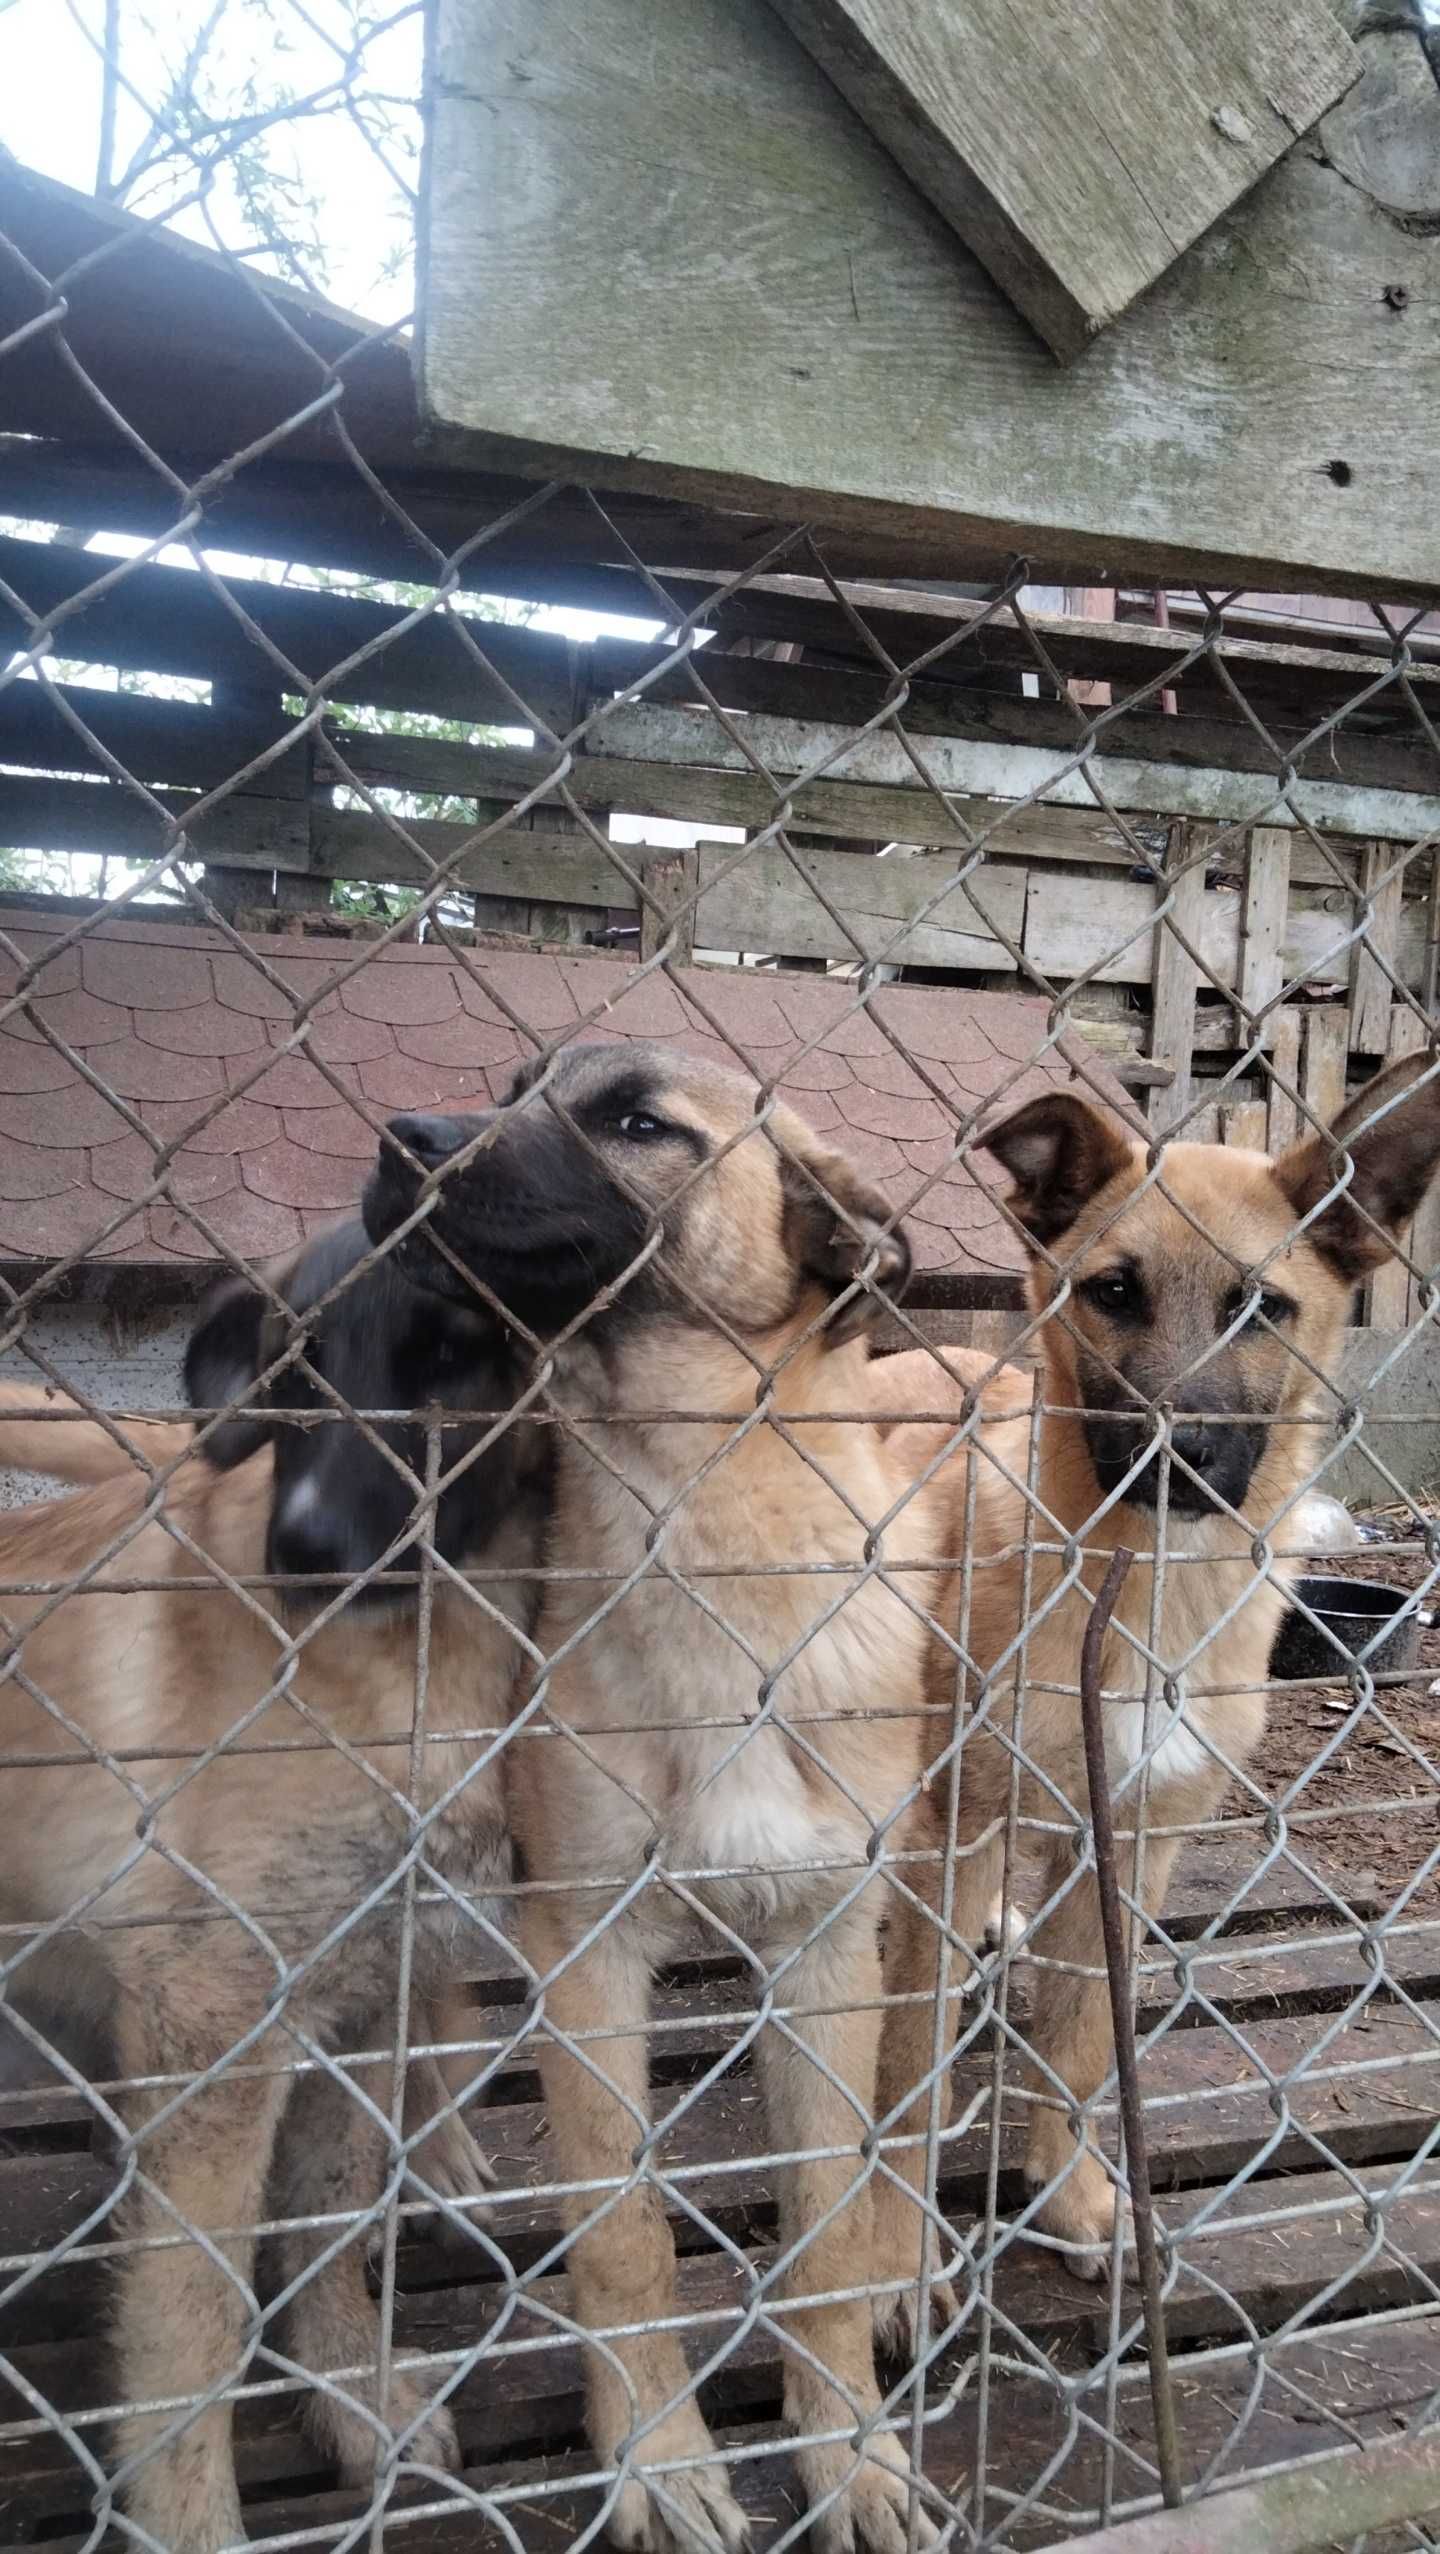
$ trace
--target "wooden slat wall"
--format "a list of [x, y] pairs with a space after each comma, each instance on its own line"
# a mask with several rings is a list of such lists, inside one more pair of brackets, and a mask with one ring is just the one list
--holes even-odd
[[[406, 628], [394, 607], [343, 594], [231, 581], [301, 681], [343, 699], [371, 725], [297, 729], [284, 701], [289, 682], [198, 577], [149, 566], [121, 579], [100, 605], [71, 609], [98, 562], [82, 552], [8, 539], [0, 567], [68, 657], [206, 678], [208, 706], [91, 688], [12, 682], [0, 695], [0, 842], [153, 859], [176, 823], [222, 909], [320, 907], [337, 880], [428, 884], [437, 864], [475, 899], [478, 923], [546, 943], [628, 928], [640, 953], [747, 952], [804, 968], [874, 957], [964, 981], [1052, 990], [1145, 1099], [1155, 1129], [1278, 1147], [1424, 1030], [1440, 962], [1440, 892], [1431, 829], [1440, 808], [1440, 776], [1403, 702], [1372, 695], [1367, 726], [1315, 763], [1305, 786], [1330, 812], [1322, 832], [1274, 800], [1274, 768], [1203, 657], [1185, 671], [1186, 641], [1152, 628], [1055, 616], [1031, 620], [1072, 697], [1032, 701], [1019, 692], [1030, 639], [962, 598], [876, 588], [854, 608], [900, 662], [952, 631], [955, 642], [908, 691], [904, 714], [922, 769], [875, 716], [885, 685], [863, 637], [813, 579], [758, 579], [720, 607], [718, 640], [652, 684], [666, 650], [652, 641], [574, 641], [501, 623], [470, 624], [484, 664], [442, 616]], [[1176, 663], [1180, 712], [1114, 718], [1105, 730], [1105, 804], [1026, 794], [1063, 729], [1074, 747], [1076, 685], [1152, 685]], [[1370, 668], [1335, 652], [1243, 638], [1232, 649], [1247, 698], [1264, 699], [1273, 733], [1298, 736]], [[1399, 1268], [1371, 1287], [1371, 1320], [1392, 1327], [1423, 1309], [1416, 1281]], [[418, 707], [470, 725], [470, 738], [381, 731], [373, 714]], [[655, 834], [620, 848], [639, 895], [605, 848], [615, 812]], [[602, 707], [558, 785], [556, 734]], [[673, 822], [732, 838], [680, 851], [661, 834]], [[1414, 1244], [1422, 1267], [1440, 1259], [1438, 1219]], [[691, 609], [707, 590], [695, 577], [670, 580]], [[694, 698], [702, 684], [732, 715], [723, 723]], [[516, 692], [542, 730], [528, 743]], [[737, 864], [735, 835], [761, 837]]]

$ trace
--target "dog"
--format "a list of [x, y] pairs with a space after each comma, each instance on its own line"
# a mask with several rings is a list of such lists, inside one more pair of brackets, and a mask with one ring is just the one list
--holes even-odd
[[[512, 1867], [497, 1750], [531, 1618], [546, 1470], [538, 1433], [504, 1423], [516, 1382], [505, 1334], [481, 1312], [415, 1296], [351, 1225], [307, 1248], [266, 1286], [227, 1285], [201, 1320], [186, 1362], [199, 1433], [126, 1423], [145, 1460], [169, 1467], [158, 1489], [112, 1446], [129, 1473], [0, 1522], [0, 1606], [17, 1658], [0, 1692], [8, 1819], [0, 1914], [16, 1940], [7, 1995], [108, 2032], [119, 2077], [149, 2088], [117, 2103], [124, 2233], [142, 2243], [118, 2264], [113, 2317], [121, 2398], [116, 2484], [134, 2526], [186, 2554], [211, 2554], [243, 2537], [225, 2394], [252, 2353], [253, 2230], [268, 2194], [282, 2219], [336, 2218], [339, 2231], [296, 2227], [281, 2240], [294, 2348], [303, 2367], [353, 2373], [311, 2394], [309, 2424], [348, 2477], [373, 2471], [378, 2453], [444, 2467], [458, 2454], [450, 2411], [401, 2366], [378, 2401], [376, 2325], [356, 2219], [388, 2185], [390, 2067], [333, 2074], [324, 2057], [387, 2044], [398, 2005], [403, 1901], [414, 1888], [413, 1985], [418, 2026], [500, 1922], [487, 1897]], [[405, 2122], [410, 2185], [431, 2201], [484, 2182], [484, 2163], [433, 2071]], [[434, 1410], [443, 1473], [430, 1524], [415, 1523], [427, 1476], [428, 1434], [420, 1421], [323, 1421], [330, 1393], [343, 1410]], [[423, 1726], [417, 1723], [416, 1583], [421, 1533], [434, 1552]], [[31, 1445], [53, 1469], [68, 1437], [78, 1466], [104, 1460], [75, 1424], [31, 1422]], [[410, 2145], [438, 2116], [441, 2147]], [[351, 1604], [348, 1573], [373, 1573]]]
[[397, 1118], [364, 1198], [368, 1231], [441, 1300], [495, 1303], [535, 1343], [559, 1428], [549, 1555], [565, 1573], [548, 1585], [536, 1638], [548, 1671], [518, 1718], [507, 1758], [512, 1825], [525, 1872], [519, 1944], [534, 1985], [554, 2170], [571, 2197], [568, 2261], [578, 2321], [607, 2340], [586, 2352], [589, 2429], [598, 2458], [618, 2471], [607, 2520], [621, 2547], [737, 2550], [747, 2527], [696, 2401], [674, 2318], [674, 2246], [649, 2158], [647, 2033], [651, 1979], [698, 1913], [753, 1960], [767, 2012], [752, 2034], [773, 2145], [782, 2155], [780, 2313], [786, 2406], [821, 2554], [902, 2554], [911, 2506], [919, 2544], [935, 2541], [923, 2487], [881, 2411], [864, 2269], [870, 2255], [870, 2157], [878, 2042], [879, 1930], [889, 1858], [903, 1858], [922, 1750], [929, 1501], [889, 1523], [901, 1479], [867, 1417], [869, 1324], [908, 1278], [909, 1250], [880, 1194], [787, 1107], [760, 1109], [756, 1086], [677, 1052], [639, 1046], [570, 1046], [485, 1119]]
[[[949, 1934], [962, 1945], [976, 1941], [1001, 1868], [1013, 1775], [1022, 1818], [1044, 1845], [1047, 1882], [1026, 1946], [1034, 1960], [1025, 2219], [1082, 2277], [1100, 2276], [1114, 2235], [1118, 2177], [1099, 2152], [1092, 2106], [1112, 2063], [1112, 2040], [1078, 1703], [1078, 1662], [1091, 1604], [1116, 1549], [1137, 1553], [1104, 1642], [1101, 1667], [1109, 1776], [1117, 1811], [1120, 1886], [1149, 1914], [1161, 1909], [1180, 1830], [1209, 1819], [1262, 1736], [1269, 1659], [1296, 1561], [1254, 1559], [1262, 1537], [1274, 1556], [1293, 1543], [1323, 1446], [1324, 1378], [1334, 1372], [1356, 1285], [1387, 1256], [1440, 1167], [1440, 1072], [1413, 1056], [1374, 1079], [1335, 1120], [1274, 1159], [1236, 1148], [1174, 1142], [1150, 1177], [1146, 1147], [1074, 1092], [1038, 1098], [981, 1139], [1012, 1180], [1008, 1203], [1029, 1249], [1028, 1308], [1040, 1322], [1040, 1385], [971, 1359], [951, 1398], [977, 1422], [944, 1462], [944, 1380], [924, 1350], [875, 1364], [871, 1395], [895, 1417], [886, 1442], [912, 1473], [949, 1487], [946, 1557], [970, 1565], [962, 1655], [960, 1568], [947, 1574], [930, 1662], [930, 1701], [961, 1720], [932, 1768], [931, 1801], [956, 1840]], [[901, 2141], [876, 2197], [876, 2274], [906, 2289], [936, 2247], [919, 2193], [931, 2099], [938, 1921], [934, 1860], [916, 1865], [933, 1890], [928, 1916], [908, 1896], [894, 1924], [878, 2110]], [[942, 2119], [948, 2118], [949, 2061], [938, 2073]]]

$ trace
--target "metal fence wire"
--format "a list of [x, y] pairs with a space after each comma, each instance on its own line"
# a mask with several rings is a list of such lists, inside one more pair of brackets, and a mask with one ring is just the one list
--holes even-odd
[[[1291, 2500], [1234, 2504], [1262, 2543], [1433, 2536], [1427, 2462], [1440, 2391], [1440, 1740], [1436, 1470], [1440, 647], [1423, 613], [1177, 590], [1044, 591], [1021, 559], [987, 592], [868, 583], [804, 524], [734, 527], [595, 490], [441, 472], [413, 448], [404, 303], [418, 124], [419, 13], [294, 0], [10, 11], [33, 45], [15, 95], [94, 166], [2, 167], [0, 937], [0, 1453], [20, 1485], [1, 1521], [0, 2493], [6, 2542], [157, 2549], [537, 2546], [918, 2548], [1040, 2545], [1279, 2475]], [[1364, 2451], [1321, 2495], [1295, 2469]]]

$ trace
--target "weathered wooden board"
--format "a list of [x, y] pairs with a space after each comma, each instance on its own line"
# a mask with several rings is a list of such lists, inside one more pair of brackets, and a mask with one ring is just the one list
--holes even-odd
[[[1174, 1077], [1168, 1088], [1156, 1088], [1150, 1106], [1151, 1124], [1162, 1134], [1182, 1120], [1190, 1107], [1193, 1040], [1199, 973], [1198, 954], [1204, 929], [1205, 868], [1189, 826], [1176, 824], [1166, 851], [1166, 888], [1152, 897], [1152, 908], [1163, 917], [1154, 923], [1151, 946], [1153, 997], [1149, 1048], [1150, 1056], [1168, 1067]], [[1037, 897], [1037, 923], [1043, 902]]]
[[[1097, 982], [1142, 983], [1152, 980], [1154, 891], [1145, 881], [1108, 876], [1090, 878], [1036, 868], [1029, 870], [1024, 948], [1036, 967], [1052, 979], [1094, 970]], [[1330, 897], [1315, 902], [1290, 901], [1279, 954], [1283, 982], [1348, 984], [1354, 963], [1353, 920], [1349, 911], [1329, 911]], [[1197, 902], [1193, 945], [1202, 963], [1201, 986], [1228, 988], [1237, 981], [1241, 957], [1242, 891], [1221, 887], [1206, 890]], [[1423, 964], [1424, 922], [1422, 909], [1415, 903], [1403, 909], [1397, 926], [1396, 969], [1405, 983], [1418, 985]], [[1230, 1042], [1241, 1043], [1238, 1028]]]
[[773, 0], [774, 6], [881, 142], [1059, 356], [1069, 359], [1126, 309], [1353, 85], [1360, 60], [1322, 0], [1213, 0], [1203, 9], [1177, 7], [1174, 0], [1091, 0], [1065, 24], [1019, 0], [933, 0], [901, 10], [877, 0]]
[[[1183, 764], [1187, 767], [1273, 776], [1292, 767], [1303, 780], [1343, 781], [1351, 786], [1434, 793], [1440, 781], [1440, 757], [1414, 726], [1372, 729], [1359, 717], [1335, 735], [1298, 704], [1280, 716], [1272, 709], [1260, 730], [1231, 703], [1197, 702], [1185, 691], [1183, 712], [1169, 716], [1153, 697], [1130, 709], [1119, 686], [1108, 680], [1071, 680], [1065, 702], [1022, 698], [1010, 669], [968, 662], [957, 651], [940, 681], [920, 676], [906, 683], [902, 724], [912, 735], [949, 734], [982, 743], [1058, 748], [1071, 759], [1080, 741], [1074, 705], [1113, 709], [1102, 730], [1107, 760]], [[894, 678], [859, 666], [787, 662], [708, 649], [645, 680], [646, 703], [715, 701], [721, 706], [859, 729], [884, 715], [898, 699]], [[635, 679], [641, 650], [630, 643], [633, 672], [621, 672], [619, 687]]]
[[1383, 1058], [1388, 1054], [1393, 993], [1392, 975], [1396, 967], [1402, 915], [1403, 875], [1392, 847], [1385, 844], [1368, 845], [1361, 860], [1356, 921], [1364, 925], [1364, 936], [1355, 949], [1350, 998], [1350, 1047], [1355, 1054]]
[[[1291, 836], [1282, 828], [1256, 827], [1247, 844], [1241, 924], [1240, 966], [1237, 992], [1253, 1023], [1277, 999], [1285, 979], [1283, 962], [1290, 880]], [[1273, 1038], [1272, 1014], [1261, 1020], [1255, 1032], [1267, 1046]]]
[[[1440, 831], [1440, 788], [1412, 792], [1337, 780], [1296, 779], [1281, 800], [1274, 769], [1257, 773], [1100, 753], [1082, 759], [1079, 738], [1069, 748], [929, 734], [915, 741], [917, 759], [936, 790], [1015, 801], [1040, 792], [1051, 805], [1098, 809], [1102, 800], [1119, 809], [1242, 825], [1293, 826], [1298, 818], [1318, 829], [1415, 841]], [[746, 721], [746, 750], [732, 743], [709, 710], [638, 702], [618, 704], [606, 714], [600, 734], [605, 753], [753, 771], [752, 755], [779, 775], [822, 769], [826, 778], [915, 787], [917, 761], [891, 732], [857, 735], [849, 725], [757, 714]]]
[[[969, 834], [988, 827], [988, 848], [998, 856], [1134, 868], [1137, 838], [1157, 855], [1164, 847], [1166, 827], [1143, 816], [1113, 817], [1097, 806], [995, 800], [948, 790], [943, 798], [913, 783], [909, 787], [830, 778], [796, 784], [791, 792], [796, 827], [881, 844], [897, 840], [920, 845], [964, 842]], [[715, 826], [759, 827], [775, 819], [777, 792], [749, 768], [716, 769], [712, 763], [630, 758], [601, 750], [575, 759], [564, 785], [579, 805]], [[368, 785], [494, 797], [529, 793], [554, 769], [554, 755], [518, 748], [473, 746], [442, 740], [346, 731], [343, 742], [345, 768]], [[1322, 843], [1294, 828], [1290, 864], [1291, 883], [1336, 888], [1355, 874], [1360, 851], [1354, 840], [1327, 831]], [[1405, 892], [1419, 896], [1429, 885], [1429, 859], [1418, 852], [1405, 868]], [[720, 730], [710, 721], [708, 746], [696, 741], [697, 753], [713, 753]], [[1238, 868], [1243, 852], [1242, 836], [1231, 836]], [[609, 718], [599, 733], [608, 742]]]
[[[460, 720], [518, 726], [542, 721], [563, 734], [573, 722], [576, 649], [546, 633], [471, 618], [463, 635], [442, 611], [417, 621], [411, 612], [348, 595], [231, 576], [225, 583], [241, 613], [234, 612], [201, 575], [158, 566], [136, 567], [92, 601], [80, 600], [94, 583], [115, 571], [115, 561], [51, 544], [4, 535], [0, 540], [0, 573], [27, 610], [0, 603], [0, 644], [28, 648], [34, 642], [26, 611], [54, 632], [54, 653], [80, 661], [183, 676], [220, 677], [297, 692], [313, 684], [338, 699], [427, 710]], [[265, 647], [249, 634], [246, 620], [264, 635]]]
[[[0, 832], [7, 843], [26, 848], [117, 855], [149, 861], [159, 857], [164, 847], [164, 825], [152, 808], [122, 785], [0, 774]], [[308, 819], [304, 804], [291, 798], [237, 793], [220, 799], [193, 825], [188, 856], [263, 868], [305, 869], [309, 864]], [[189, 806], [200, 803], [162, 790], [154, 794], [169, 813], [183, 820]]]
[[1298, 1005], [1284, 1005], [1272, 1015], [1269, 1048], [1269, 1075], [1266, 1091], [1267, 1108], [1266, 1149], [1276, 1155], [1297, 1138], [1302, 1128], [1296, 1096], [1300, 1085], [1300, 1056], [1303, 1015]]
[[[1125, 573], [1304, 590], [1428, 593], [1440, 586], [1440, 339], [1433, 327], [1440, 235], [1413, 207], [1396, 223], [1367, 135], [1363, 83], [1113, 329], [1063, 372], [981, 267], [901, 176], [764, 0], [590, 0], [440, 0], [433, 16], [431, 146], [422, 228], [421, 395], [441, 456], [770, 511], [892, 538], [897, 563], [926, 544], [926, 576], [994, 570], [1019, 551], [1046, 580]], [[1409, 139], [1417, 193], [1438, 209], [1440, 97]], [[754, 559], [753, 526], [736, 526], [736, 562]]]
[[[789, 639], [846, 660], [865, 653], [850, 612], [903, 664], [949, 642], [934, 671], [964, 678], [967, 666], [1037, 668], [1037, 645], [1063, 672], [1108, 678], [1125, 689], [1153, 685], [1158, 674], [1220, 709], [1234, 704], [1184, 605], [1172, 596], [1173, 629], [1026, 612], [1024, 624], [968, 597], [868, 583], [850, 586], [843, 609], [823, 581], [787, 575], [754, 577], [738, 588], [719, 574], [666, 574], [661, 582], [678, 615], [695, 612], [720, 633]], [[231, 554], [289, 560], [300, 528], [309, 564], [418, 583], [439, 581], [438, 561], [380, 513], [358, 477], [271, 456], [210, 491], [205, 510], [206, 537]], [[560, 491], [517, 532], [494, 535], [470, 561], [471, 576], [486, 592], [649, 620], [655, 612], [655, 591], [633, 567], [594, 560], [605, 532], [581, 493]], [[121, 447], [74, 447], [12, 435], [0, 439], [8, 511], [18, 519], [156, 536], [174, 525], [177, 505], [164, 482]], [[1383, 674], [1391, 643], [1379, 626], [1318, 630], [1312, 625], [1258, 618], [1238, 606], [1225, 614], [1224, 663], [1262, 717], [1282, 706], [1311, 720], [1339, 708]], [[410, 518], [433, 537], [440, 563], [471, 536], [485, 501], [475, 482], [428, 476], [420, 487], [398, 472], [390, 482]], [[707, 518], [650, 503], [647, 522], [625, 526], [641, 558], [686, 557], [700, 569], [725, 537]], [[632, 679], [635, 644], [607, 638], [586, 650], [602, 687]], [[1413, 715], [1394, 684], [1370, 696], [1366, 719], [1393, 717], [1397, 730], [1414, 736]], [[1408, 677], [1428, 708], [1440, 695], [1440, 668], [1421, 661]], [[153, 230], [143, 235], [147, 251], [176, 238]], [[1421, 635], [1411, 643], [1421, 660], [1434, 643]], [[7, 210], [6, 171], [0, 166], [0, 215]], [[764, 551], [756, 526], [752, 552]], [[89, 198], [72, 202], [88, 216]]]
[[[704, 947], [838, 958], [882, 956], [896, 963], [1014, 971], [1018, 961], [1004, 942], [1022, 940], [1027, 875], [1021, 866], [983, 863], [967, 883], [943, 892], [958, 870], [955, 857], [919, 855], [866, 858], [840, 852], [797, 852], [791, 859], [776, 848], [757, 851], [738, 861], [733, 846], [701, 850], [702, 893], [695, 920], [696, 937]], [[923, 921], [897, 939], [901, 924], [939, 898]], [[845, 928], [830, 916], [822, 896], [843, 916]]]
[[[1064, 674], [1109, 680], [1124, 693], [1171, 683], [1233, 712], [1234, 696], [1218, 670], [1221, 661], [1247, 701], [1286, 702], [1293, 715], [1326, 716], [1366, 692], [1371, 716], [1393, 709], [1397, 722], [1413, 733], [1413, 716], [1386, 667], [1392, 643], [1380, 627], [1325, 626], [1321, 645], [1314, 625], [1259, 623], [1239, 609], [1226, 613], [1222, 647], [1209, 651], [1199, 630], [1026, 611], [1021, 618], [970, 597], [870, 583], [847, 586], [843, 608], [823, 580], [789, 575], [759, 576], [723, 592], [720, 580], [667, 575], [660, 581], [680, 613], [701, 611], [707, 590], [720, 596], [703, 616], [727, 640], [746, 635], [789, 640], [829, 657], [862, 659], [882, 646], [902, 668], [935, 651], [931, 672], [941, 679], [965, 680], [967, 665], [1034, 672], [1051, 663]], [[616, 689], [624, 678], [626, 643], [599, 640], [591, 652], [594, 663]], [[1408, 676], [1426, 706], [1440, 691], [1440, 667], [1420, 661]], [[611, 596], [609, 609], [634, 611], [637, 599], [633, 590], [628, 600]]]
[[1309, 1113], [1301, 1133], [1317, 1122], [1328, 1126], [1343, 1105], [1346, 1096], [1347, 1024], [1345, 1012], [1338, 1007], [1314, 1007], [1308, 1009], [1301, 1086], [1301, 1096]]

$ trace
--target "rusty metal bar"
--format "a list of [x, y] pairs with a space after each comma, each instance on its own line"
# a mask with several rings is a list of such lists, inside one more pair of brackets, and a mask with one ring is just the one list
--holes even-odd
[[1102, 1643], [1135, 1555], [1127, 1549], [1116, 1549], [1092, 1606], [1082, 1645], [1080, 1668], [1081, 1714], [1097, 1880], [1113, 2026], [1126, 2164], [1129, 2179], [1159, 2467], [1166, 2506], [1179, 2507], [1183, 2493], [1178, 2437], [1167, 2343], [1130, 1998], [1126, 1930], [1116, 1873], [1116, 1848], [1105, 1746], [1101, 1677]]

